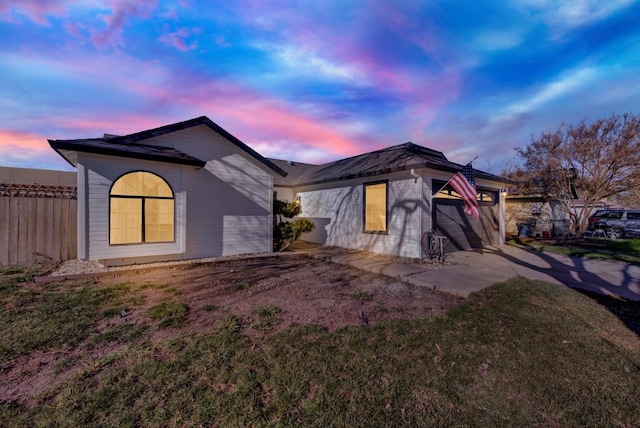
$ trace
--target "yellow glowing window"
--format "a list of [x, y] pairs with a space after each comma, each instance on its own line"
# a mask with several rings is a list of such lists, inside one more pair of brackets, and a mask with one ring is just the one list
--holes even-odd
[[387, 183], [378, 183], [376, 184], [365, 184], [364, 189], [364, 232], [387, 232]]
[[[460, 195], [454, 190], [448, 186], [434, 195], [434, 197], [444, 199], [462, 199], [461, 195]], [[494, 194], [490, 192], [479, 191], [476, 196], [477, 201], [493, 202], [495, 198]]]
[[163, 242], [174, 242], [174, 199], [172, 190], [163, 179], [152, 173], [139, 171], [126, 174], [121, 177], [113, 184], [110, 194], [110, 245], [125, 244]]

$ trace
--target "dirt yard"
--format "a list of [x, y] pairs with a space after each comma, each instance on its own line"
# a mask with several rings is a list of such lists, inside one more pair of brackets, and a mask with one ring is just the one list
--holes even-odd
[[[149, 270], [110, 274], [99, 278], [99, 285], [111, 286], [127, 282], [138, 295], [142, 304], [136, 305], [130, 304], [125, 308], [127, 315], [111, 322], [142, 323], [148, 322], [147, 309], [167, 299], [168, 289], [172, 299], [187, 306], [188, 312], [180, 334], [198, 334], [214, 328], [224, 319], [232, 315], [239, 318], [245, 334], [252, 336], [266, 333], [251, 328], [258, 320], [257, 309], [267, 307], [278, 308], [277, 321], [267, 333], [271, 334], [294, 325], [319, 324], [331, 331], [350, 325], [372, 325], [383, 319], [438, 316], [462, 300], [458, 297], [410, 285], [390, 277], [368, 273], [357, 269], [304, 256], [258, 258], [168, 267]], [[162, 334], [171, 334], [170, 328]]]
[[[414, 286], [386, 276], [368, 273], [354, 268], [324, 261], [304, 255], [290, 255], [231, 260], [220, 262], [186, 264], [104, 273], [83, 279], [53, 283], [21, 283], [22, 291], [35, 295], [53, 291], [63, 294], [68, 287], [106, 287], [121, 290], [120, 304], [110, 317], [101, 319], [88, 338], [71, 347], [39, 349], [0, 364], [0, 402], [14, 402], [29, 406], [32, 398], [45, 389], [59, 383], [88, 365], [127, 346], [130, 339], [122, 338], [96, 345], [91, 343], [97, 337], [111, 334], [125, 327], [140, 327], [145, 333], [134, 341], [152, 346], [153, 342], [209, 333], [234, 319], [242, 334], [258, 339], [297, 325], [318, 324], [332, 331], [348, 326], [372, 326], [384, 319], [430, 317], [441, 315], [464, 299], [452, 295]], [[186, 309], [176, 326], [163, 327], [150, 314], [150, 309], [167, 302]], [[271, 314], [266, 324], [264, 314]]]

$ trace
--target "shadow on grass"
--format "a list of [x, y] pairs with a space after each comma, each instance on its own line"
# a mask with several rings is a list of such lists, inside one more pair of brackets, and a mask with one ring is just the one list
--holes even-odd
[[609, 310], [614, 315], [618, 318], [632, 331], [638, 336], [640, 337], [640, 301], [635, 301], [608, 296], [593, 292], [583, 290], [575, 288], [575, 290], [592, 299]]
[[513, 238], [508, 241], [509, 244], [532, 250], [555, 253], [573, 257], [618, 261], [635, 265], [640, 265], [640, 239], [628, 239], [614, 240], [603, 238], [597, 238], [588, 237], [584, 238], [573, 238], [547, 239], [525, 238]]
[[619, 296], [623, 299], [640, 300], [640, 293], [637, 288], [640, 283], [640, 272], [637, 267], [630, 263], [602, 263], [598, 260], [590, 260], [585, 257], [570, 256], [565, 254], [558, 255], [545, 251], [540, 251], [534, 248], [507, 245], [503, 247], [493, 248], [483, 248], [482, 253], [495, 255], [511, 263], [513, 267], [520, 266], [519, 274], [527, 277], [531, 273], [521, 269], [523, 268], [549, 276], [559, 283], [569, 287], [592, 290], [603, 290]]

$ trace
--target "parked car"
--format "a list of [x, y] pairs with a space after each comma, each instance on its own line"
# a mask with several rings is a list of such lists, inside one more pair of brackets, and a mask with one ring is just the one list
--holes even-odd
[[588, 219], [588, 229], [592, 231], [602, 230], [606, 236], [612, 239], [616, 239], [624, 237], [640, 237], [640, 210], [608, 209], [598, 211]]

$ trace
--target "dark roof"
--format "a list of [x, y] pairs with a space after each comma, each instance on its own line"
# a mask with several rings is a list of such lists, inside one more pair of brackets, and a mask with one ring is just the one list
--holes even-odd
[[75, 151], [139, 159], [150, 160], [154, 161], [202, 167], [207, 163], [203, 161], [172, 148], [167, 147], [139, 144], [129, 144], [113, 143], [113, 139], [106, 140], [100, 139], [78, 139], [76, 140], [49, 140], [49, 144], [63, 157], [73, 165], [74, 163], [65, 156], [61, 151]]
[[293, 186], [298, 184], [299, 178], [306, 172], [310, 169], [319, 167], [316, 165], [298, 162], [282, 160], [269, 158], [268, 160], [287, 172], [286, 177], [274, 179], [276, 183], [281, 186]]
[[123, 136], [117, 136], [106, 134], [104, 138], [76, 140], [49, 140], [50, 145], [62, 156], [69, 161], [59, 150], [71, 150], [127, 157], [190, 165], [202, 167], [206, 162], [171, 148], [142, 144], [138, 142], [154, 137], [201, 125], [205, 125], [247, 153], [265, 166], [282, 176], [286, 176], [286, 172], [256, 152], [237, 138], [205, 116], [144, 131]]
[[[317, 184], [366, 177], [370, 177], [413, 169], [428, 168], [456, 173], [462, 169], [463, 165], [448, 161], [442, 152], [423, 147], [410, 142], [399, 145], [317, 166], [305, 164], [304, 170], [300, 169], [298, 176], [293, 181], [289, 180], [275, 179], [274, 184], [281, 186], [306, 185]], [[478, 170], [474, 170], [475, 177], [494, 181], [505, 182], [504, 178]], [[282, 168], [290, 172], [292, 168], [283, 161]]]

